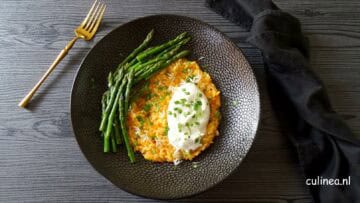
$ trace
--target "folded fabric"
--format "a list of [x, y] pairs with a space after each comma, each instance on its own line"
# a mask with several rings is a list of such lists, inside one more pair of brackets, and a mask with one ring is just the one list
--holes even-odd
[[338, 114], [333, 110], [323, 84], [310, 68], [308, 39], [302, 33], [300, 22], [294, 17], [282, 11], [270, 0], [206, 0], [207, 4], [210, 8], [239, 25], [250, 30], [251, 34], [248, 41], [261, 50], [267, 75], [268, 85], [271, 101], [281, 123], [285, 124], [284, 131], [289, 137], [297, 151], [299, 161], [304, 171], [304, 175], [307, 180], [332, 179], [337, 182], [343, 179], [350, 179], [350, 185], [313, 185], [309, 181], [311, 193], [315, 202], [337, 203], [348, 202], [360, 202], [360, 141], [354, 137], [351, 131]]

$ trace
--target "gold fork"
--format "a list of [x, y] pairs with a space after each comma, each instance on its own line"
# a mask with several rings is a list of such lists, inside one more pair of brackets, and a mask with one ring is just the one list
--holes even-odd
[[93, 4], [90, 10], [85, 18], [79, 26], [75, 30], [75, 36], [65, 47], [59, 54], [49, 68], [34, 87], [31, 90], [22, 100], [18, 105], [21, 107], [25, 108], [35, 93], [51, 73], [59, 63], [67, 54], [72, 47], [79, 38], [83, 39], [87, 41], [91, 40], [95, 34], [99, 26], [104, 14], [106, 6], [105, 4], [96, 0]]

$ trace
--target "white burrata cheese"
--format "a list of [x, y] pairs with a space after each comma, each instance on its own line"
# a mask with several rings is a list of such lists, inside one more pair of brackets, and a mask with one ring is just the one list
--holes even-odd
[[190, 82], [191, 83], [183, 83], [179, 86], [175, 88], [171, 99], [169, 103], [167, 114], [168, 132], [168, 137], [170, 144], [175, 147], [176, 151], [183, 150], [187, 152], [194, 150], [201, 146], [201, 139], [205, 134], [210, 115], [210, 109], [208, 101], [204, 94], [194, 83]]

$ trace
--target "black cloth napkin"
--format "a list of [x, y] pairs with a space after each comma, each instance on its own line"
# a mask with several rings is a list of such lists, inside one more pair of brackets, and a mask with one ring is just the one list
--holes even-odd
[[280, 122], [286, 124], [284, 131], [288, 136], [297, 150], [298, 158], [303, 170], [306, 179], [329, 178], [337, 179], [350, 178], [350, 185], [337, 186], [333, 185], [323, 186], [311, 185], [310, 188], [314, 201], [327, 203], [360, 202], [360, 141], [354, 137], [350, 129], [333, 109], [331, 105], [323, 84], [311, 70], [309, 60], [309, 45], [308, 40], [303, 34], [298, 19], [282, 11], [270, 0], [207, 0], [206, 3], [210, 8], [244, 28], [249, 29], [251, 34], [248, 41], [261, 50], [266, 71], [269, 91], [273, 107], [277, 113]]

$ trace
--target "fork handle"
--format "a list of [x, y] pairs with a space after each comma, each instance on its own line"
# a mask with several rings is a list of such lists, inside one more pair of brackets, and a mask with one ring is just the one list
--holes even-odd
[[52, 72], [55, 68], [60, 62], [68, 53], [75, 43], [79, 38], [78, 37], [74, 37], [65, 47], [58, 55], [54, 61], [49, 68], [41, 78], [31, 90], [22, 100], [18, 105], [20, 107], [21, 107], [25, 108], [35, 93], [39, 88]]

